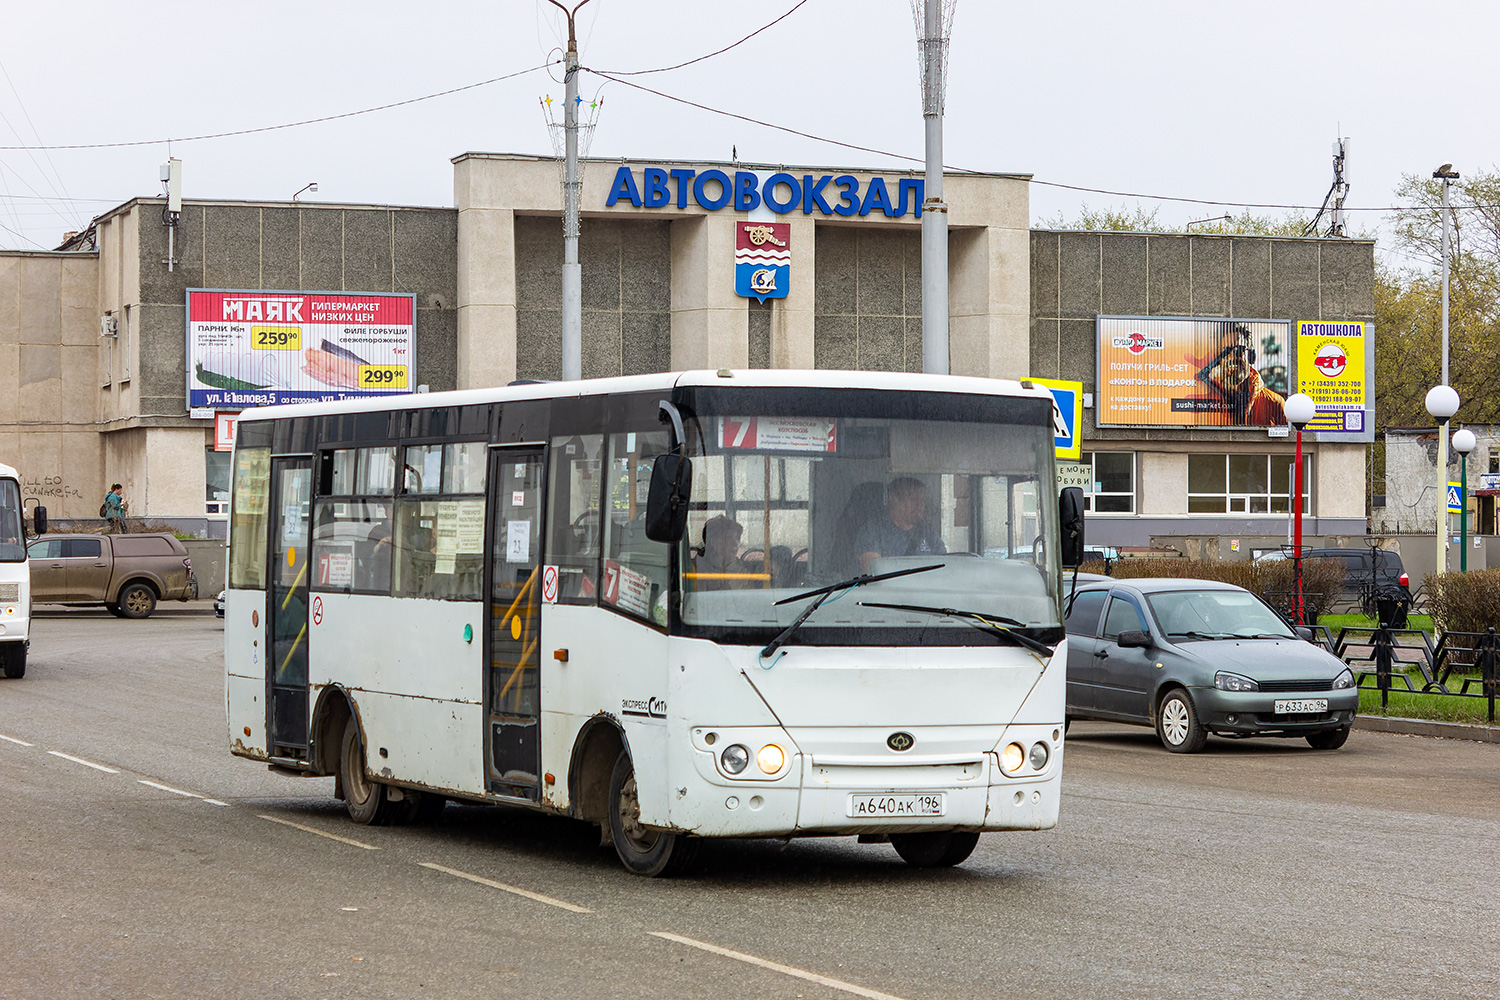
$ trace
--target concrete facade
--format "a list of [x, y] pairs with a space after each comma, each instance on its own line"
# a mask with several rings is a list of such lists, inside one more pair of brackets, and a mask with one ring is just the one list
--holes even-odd
[[[92, 517], [109, 482], [122, 481], [134, 517], [203, 519], [212, 425], [186, 412], [185, 290], [199, 288], [413, 293], [417, 299], [415, 381], [436, 390], [500, 385], [517, 378], [557, 378], [561, 359], [561, 183], [555, 159], [468, 152], [454, 159], [455, 208], [218, 201], [187, 201], [178, 223], [170, 271], [162, 199], [137, 199], [109, 211], [59, 253], [0, 253], [0, 457], [22, 469], [57, 517]], [[619, 169], [683, 171], [840, 175], [840, 168], [587, 160], [582, 193], [583, 372], [588, 377], [719, 366], [920, 371], [923, 355], [920, 220], [914, 213], [823, 214], [804, 200], [782, 213], [707, 208], [683, 197], [654, 208], [606, 202]], [[955, 375], [1078, 379], [1093, 392], [1097, 316], [1116, 315], [1373, 320], [1373, 254], [1370, 242], [1030, 230], [1027, 176], [957, 174], [944, 178], [949, 214], [950, 358]], [[1130, 456], [1129, 512], [1095, 514], [1089, 537], [1103, 544], [1146, 546], [1163, 537], [1276, 539], [1285, 514], [1205, 515], [1187, 510], [1192, 455], [1265, 456], [1268, 463], [1288, 462], [1293, 443], [1260, 430], [1100, 428], [1085, 409], [1083, 450]], [[1365, 446], [1313, 442], [1309, 536], [1343, 536], [1365, 531]], [[745, 219], [788, 223], [791, 255], [789, 295], [762, 302], [735, 293], [735, 224]], [[915, 175], [851, 170], [864, 191], [883, 177], [894, 201]], [[106, 317], [117, 332], [99, 336]]]
[[[173, 240], [174, 265], [167, 269], [168, 239], [160, 199], [138, 199], [113, 209], [55, 253], [0, 252], [0, 452], [24, 473], [27, 495], [45, 503], [53, 517], [93, 519], [110, 483], [121, 482], [131, 517], [139, 523], [170, 521], [184, 530], [216, 534], [223, 526], [205, 514], [206, 452], [213, 444], [213, 422], [189, 417], [186, 404], [186, 291], [189, 287], [416, 293], [416, 378], [436, 390], [457, 386], [456, 214], [452, 209], [186, 201]], [[114, 335], [100, 336], [104, 320], [113, 322]]]
[[[793, 210], [774, 218], [791, 226], [790, 295], [761, 304], [734, 293], [735, 223], [747, 213], [671, 201], [658, 209], [606, 203], [617, 170], [649, 167], [736, 172], [841, 173], [838, 168], [653, 161], [586, 160], [582, 176], [580, 257], [584, 278], [584, 374], [590, 376], [668, 369], [765, 366], [921, 370], [919, 219], [914, 214], [825, 216]], [[549, 377], [560, 369], [560, 280], [562, 195], [556, 160], [509, 154], [468, 153], [454, 159], [460, 286], [458, 337], [463, 386], [498, 384], [516, 377]], [[950, 229], [950, 354], [953, 373], [1006, 378], [1026, 376], [1030, 288], [1028, 179], [1021, 175], [954, 174], [944, 179]], [[881, 174], [849, 169], [862, 186]]]
[[[1030, 233], [1030, 375], [1081, 381], [1087, 393], [1096, 391], [1096, 323], [1100, 315], [1272, 319], [1296, 323], [1300, 320], [1374, 321], [1373, 241], [1038, 230]], [[1170, 536], [1276, 537], [1288, 519], [1285, 513], [1209, 515], [1189, 513], [1187, 454], [1268, 455], [1273, 463], [1292, 462], [1295, 441], [1256, 429], [1099, 427], [1093, 410], [1084, 409], [1083, 451], [1134, 455], [1134, 512], [1092, 516], [1089, 541], [1120, 546], [1146, 546]], [[1366, 531], [1366, 445], [1324, 442], [1305, 434], [1304, 451], [1312, 456], [1309, 507], [1304, 516], [1304, 533], [1310, 537], [1362, 534]]]

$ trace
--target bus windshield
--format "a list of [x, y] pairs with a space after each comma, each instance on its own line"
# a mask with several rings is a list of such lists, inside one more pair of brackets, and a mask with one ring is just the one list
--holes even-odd
[[1039, 634], [1057, 630], [1060, 622], [1053, 448], [1051, 425], [820, 414], [773, 416], [750, 413], [700, 416], [690, 440], [693, 475], [688, 531], [679, 555], [681, 619], [686, 632], [753, 642], [786, 626], [806, 608], [806, 601], [776, 602], [853, 577], [932, 565], [939, 568], [876, 583], [830, 599], [812, 615], [799, 634], [836, 629], [839, 644], [891, 644], [893, 628], [905, 630], [902, 643], [980, 643], [989, 641], [960, 619], [919, 611], [869, 607], [862, 602], [958, 609], [1015, 621]]
[[20, 492], [16, 480], [0, 478], [0, 562], [20, 562], [26, 559], [23, 530]]

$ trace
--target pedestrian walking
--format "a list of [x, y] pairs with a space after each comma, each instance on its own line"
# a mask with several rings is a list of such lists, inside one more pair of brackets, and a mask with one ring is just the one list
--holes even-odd
[[107, 494], [101, 507], [101, 515], [106, 519], [106, 533], [122, 533], [126, 531], [125, 512], [125, 503], [122, 496], [122, 485], [115, 482]]

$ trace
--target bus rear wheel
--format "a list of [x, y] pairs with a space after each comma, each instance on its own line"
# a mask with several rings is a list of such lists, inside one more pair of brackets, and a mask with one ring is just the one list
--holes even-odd
[[610, 833], [618, 857], [629, 871], [647, 877], [676, 874], [690, 865], [697, 853], [697, 841], [685, 835], [645, 827], [641, 824], [637, 781], [628, 752], [622, 750], [616, 760], [610, 783], [609, 808]]
[[897, 834], [890, 834], [890, 841], [900, 857], [913, 867], [924, 868], [950, 867], [961, 863], [969, 857], [978, 844], [979, 832], [948, 831], [944, 832]]
[[4, 665], [4, 674], [6, 678], [17, 679], [24, 677], [26, 667], [27, 649], [24, 643], [7, 643], [0, 647], [0, 660]]
[[348, 814], [355, 822], [366, 825], [383, 825], [389, 822], [396, 811], [397, 804], [388, 801], [385, 785], [373, 781], [367, 776], [365, 754], [357, 722], [351, 717], [346, 724], [341, 750], [339, 780]]

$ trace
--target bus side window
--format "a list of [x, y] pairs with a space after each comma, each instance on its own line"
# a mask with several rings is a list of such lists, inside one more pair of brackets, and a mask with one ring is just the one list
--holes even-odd
[[667, 623], [667, 594], [669, 587], [670, 545], [649, 540], [645, 533], [644, 519], [652, 467], [657, 456], [670, 450], [669, 435], [665, 430], [611, 435], [607, 476], [606, 553], [600, 598], [604, 604], [663, 626]]
[[265, 585], [265, 564], [267, 544], [268, 502], [270, 471], [270, 448], [239, 448], [234, 454], [235, 467], [232, 488], [232, 547], [230, 552], [229, 583], [234, 588], [263, 589]]
[[601, 522], [600, 513], [602, 433], [554, 438], [551, 447], [551, 466], [548, 484], [550, 497], [548, 563], [560, 567], [558, 604], [596, 604], [599, 571]]

